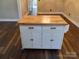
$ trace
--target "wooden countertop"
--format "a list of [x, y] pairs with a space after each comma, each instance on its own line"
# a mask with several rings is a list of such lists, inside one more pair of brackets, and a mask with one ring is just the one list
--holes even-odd
[[68, 23], [64, 21], [64, 19], [59, 15], [49, 15], [45, 16], [47, 15], [44, 15], [40, 16], [25, 16], [17, 22], [22, 25], [53, 25], [51, 24], [56, 25], [67, 25]]

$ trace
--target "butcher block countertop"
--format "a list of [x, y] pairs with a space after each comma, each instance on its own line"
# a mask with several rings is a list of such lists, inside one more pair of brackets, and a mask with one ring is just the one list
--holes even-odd
[[20, 24], [23, 25], [68, 25], [68, 23], [59, 15], [40, 15], [42, 16], [38, 15], [40, 16], [25, 16], [17, 22]]

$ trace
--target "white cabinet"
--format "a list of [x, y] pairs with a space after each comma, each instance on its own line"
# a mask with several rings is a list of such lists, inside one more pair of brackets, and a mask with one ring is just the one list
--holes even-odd
[[22, 40], [21, 38], [22, 44], [22, 48], [41, 48], [41, 26], [20, 26], [20, 30], [21, 36]]
[[41, 49], [61, 49], [63, 41], [64, 34], [64, 30], [65, 26], [61, 26], [49, 25], [50, 26], [46, 25], [20, 25], [20, 32], [21, 36], [22, 46], [23, 49], [26, 48]]

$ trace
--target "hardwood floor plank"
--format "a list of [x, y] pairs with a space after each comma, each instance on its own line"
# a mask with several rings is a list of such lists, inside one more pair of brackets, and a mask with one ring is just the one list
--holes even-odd
[[0, 55], [1, 53], [4, 48], [5, 47], [0, 47]]
[[59, 55], [59, 59], [64, 59], [63, 56], [62, 52], [60, 50]]
[[9, 48], [14, 39], [17, 34], [17, 32], [16, 32], [8, 44], [5, 48], [3, 52], [1, 53], [3, 54], [7, 53], [6, 52]]
[[48, 51], [46, 49], [45, 52], [45, 59], [49, 59]]

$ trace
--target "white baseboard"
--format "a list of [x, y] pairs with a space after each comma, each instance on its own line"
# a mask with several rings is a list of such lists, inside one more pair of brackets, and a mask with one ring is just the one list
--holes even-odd
[[18, 21], [20, 19], [0, 19], [0, 21]]

